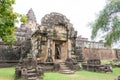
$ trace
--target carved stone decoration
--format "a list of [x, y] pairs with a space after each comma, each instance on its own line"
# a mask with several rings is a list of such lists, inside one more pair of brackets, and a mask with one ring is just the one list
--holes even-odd
[[53, 62], [52, 55], [52, 51], [50, 47], [48, 50], [48, 55], [46, 61], [47, 62]]
[[37, 62], [36, 58], [33, 58], [32, 54], [28, 54], [27, 59], [24, 59], [22, 63], [16, 66], [15, 76], [15, 80], [19, 79], [26, 80], [39, 80], [40, 79], [41, 80], [44, 73], [42, 69], [42, 66], [41, 68], [38, 64], [37, 66]]

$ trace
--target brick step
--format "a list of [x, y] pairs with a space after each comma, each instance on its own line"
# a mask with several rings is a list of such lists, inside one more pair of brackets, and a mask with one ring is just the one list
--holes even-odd
[[70, 69], [67, 67], [60, 67], [60, 69]]
[[59, 64], [61, 65], [65, 65], [65, 63], [63, 62], [61, 63]]
[[28, 77], [28, 80], [40, 80], [36, 77]]
[[64, 61], [60, 60], [56, 60], [57, 63], [62, 63]]
[[60, 67], [63, 68], [68, 68], [66, 64], [60, 64]]
[[65, 64], [60, 64], [60, 66], [63, 66], [67, 64]]
[[34, 69], [34, 67], [30, 66], [26, 68], [29, 70]]
[[60, 64], [60, 69], [69, 69], [69, 67], [68, 67], [64, 64]]
[[66, 68], [62, 68], [59, 70], [71, 70], [67, 68]]
[[29, 73], [26, 75], [31, 76], [35, 76], [37, 74], [35, 73]]
[[59, 72], [63, 74], [74, 74], [75, 72], [71, 70], [60, 70]]
[[68, 66], [67, 68], [67, 65], [63, 62], [61, 63], [60, 64], [60, 71], [59, 72], [63, 74], [74, 74], [74, 71], [70, 70]]
[[35, 69], [31, 69], [26, 72], [31, 73], [32, 71], [32, 73], [37, 71]]
[[69, 69], [69, 67], [67, 67], [63, 66], [65, 67], [60, 67], [60, 69]]

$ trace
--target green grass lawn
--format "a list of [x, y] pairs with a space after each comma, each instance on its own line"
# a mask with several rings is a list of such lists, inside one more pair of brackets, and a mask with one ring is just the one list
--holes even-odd
[[0, 68], [0, 80], [14, 80], [14, 76], [15, 68]]
[[[120, 76], [120, 68], [114, 68], [113, 71], [113, 73], [109, 74], [104, 73], [92, 72], [81, 70], [83, 71], [78, 71], [74, 74], [68, 74], [70, 75], [66, 74], [62, 74], [55, 72], [49, 72], [45, 73], [44, 78], [44, 80], [114, 80], [119, 74]], [[14, 72], [15, 72], [14, 68], [1, 68], [0, 71], [0, 80], [14, 80]]]

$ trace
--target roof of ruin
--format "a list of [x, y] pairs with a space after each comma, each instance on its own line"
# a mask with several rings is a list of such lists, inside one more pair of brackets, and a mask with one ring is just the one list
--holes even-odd
[[36, 22], [36, 18], [34, 12], [32, 8], [31, 7], [27, 14], [27, 20], [30, 21]]
[[62, 14], [55, 12], [51, 12], [53, 13], [47, 14], [42, 18], [41, 23], [42, 26], [53, 27], [57, 25], [58, 27], [58, 25], [62, 25], [66, 27], [68, 27], [70, 23], [68, 19], [66, 18], [67, 17]]

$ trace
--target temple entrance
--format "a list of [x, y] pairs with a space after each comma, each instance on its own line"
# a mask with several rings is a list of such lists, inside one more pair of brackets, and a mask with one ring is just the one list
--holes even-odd
[[60, 44], [55, 44], [55, 59], [61, 59], [61, 49]]

